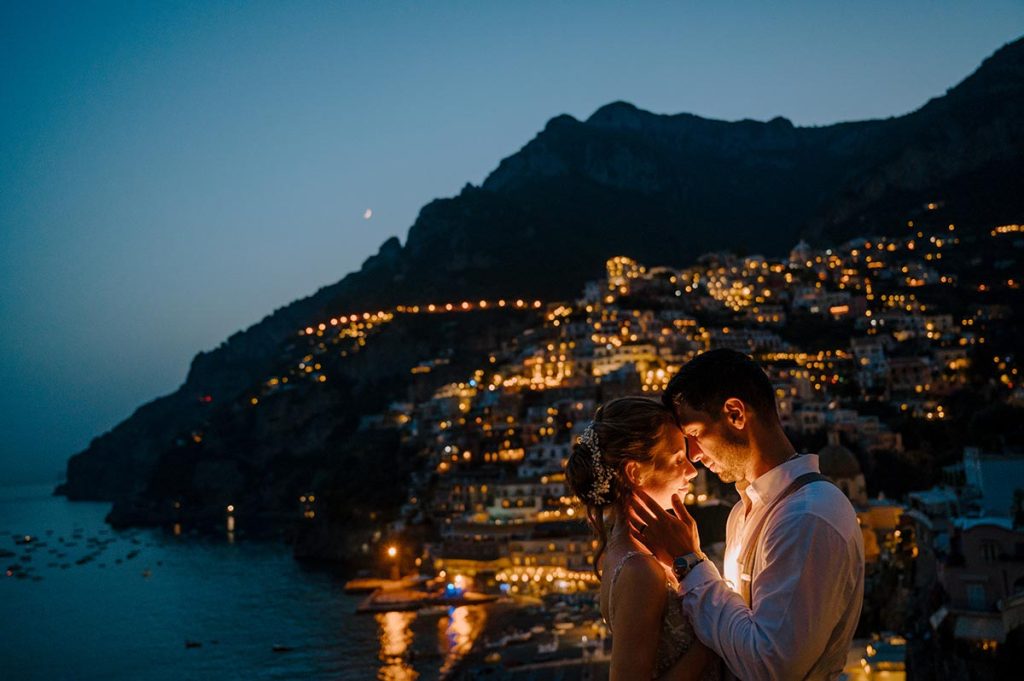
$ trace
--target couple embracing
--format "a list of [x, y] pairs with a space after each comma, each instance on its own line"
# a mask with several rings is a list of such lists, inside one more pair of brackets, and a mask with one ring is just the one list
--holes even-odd
[[[834, 679], [841, 674], [862, 607], [864, 579], [863, 542], [855, 512], [844, 494], [820, 474], [816, 455], [798, 454], [782, 429], [770, 380], [756, 362], [738, 351], [715, 350], [696, 356], [670, 381], [661, 401], [640, 397], [619, 398], [602, 406], [573, 448], [566, 473], [570, 487], [583, 502], [599, 543], [595, 562], [601, 577], [600, 606], [612, 632], [611, 681], [630, 679]], [[726, 482], [734, 482], [740, 498], [728, 518], [723, 574], [702, 552], [697, 526], [682, 502], [699, 462]]]

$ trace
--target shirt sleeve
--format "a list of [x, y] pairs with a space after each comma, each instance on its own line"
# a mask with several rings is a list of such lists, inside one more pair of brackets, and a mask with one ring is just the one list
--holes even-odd
[[763, 547], [765, 564], [754, 583], [753, 609], [748, 608], [742, 597], [727, 585], [713, 564], [705, 560], [689, 573], [679, 586], [683, 608], [693, 625], [698, 638], [721, 657], [736, 676], [749, 681], [804, 678], [824, 652], [832, 632], [842, 615], [844, 592], [848, 581], [841, 576], [850, 573], [847, 543], [840, 533], [822, 518], [804, 513], [787, 519], [781, 518], [766, 530]]

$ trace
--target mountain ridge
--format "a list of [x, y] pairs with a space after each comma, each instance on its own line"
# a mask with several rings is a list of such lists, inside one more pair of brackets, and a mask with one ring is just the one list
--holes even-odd
[[682, 263], [704, 252], [742, 243], [748, 252], [780, 253], [802, 237], [834, 243], [859, 233], [883, 234], [901, 229], [907, 211], [955, 193], [949, 214], [969, 228], [1024, 214], [1024, 203], [1013, 181], [1024, 169], [1024, 38], [999, 48], [970, 76], [912, 112], [888, 118], [802, 128], [779, 116], [767, 121], [720, 121], [689, 114], [653, 114], [621, 100], [602, 106], [583, 121], [565, 114], [553, 117], [522, 149], [502, 160], [480, 186], [466, 185], [457, 196], [433, 200], [422, 208], [403, 242], [392, 236], [354, 272], [304, 298], [280, 308], [211, 351], [197, 354], [180, 389], [146, 404], [69, 460], [67, 482], [59, 491], [75, 499], [122, 499], [143, 489], [157, 459], [175, 437], [202, 419], [208, 408], [201, 398], [210, 395], [216, 404], [229, 403], [271, 372], [289, 338], [309, 321], [337, 314], [433, 300], [522, 296], [552, 298], [572, 296], [575, 283], [592, 277], [610, 255], [625, 254], [650, 263]]

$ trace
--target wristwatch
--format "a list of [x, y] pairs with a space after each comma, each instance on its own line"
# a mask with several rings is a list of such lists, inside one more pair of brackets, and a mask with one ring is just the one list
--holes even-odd
[[705, 556], [697, 552], [692, 552], [675, 558], [673, 562], [673, 571], [678, 581], [682, 582], [687, 575], [692, 571], [692, 569], [705, 560]]

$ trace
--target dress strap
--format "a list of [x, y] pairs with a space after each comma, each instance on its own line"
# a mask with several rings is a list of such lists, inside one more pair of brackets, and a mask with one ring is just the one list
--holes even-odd
[[622, 568], [629, 559], [639, 555], [651, 555], [641, 551], [633, 550], [626, 553], [614, 569], [611, 582], [609, 587], [608, 604], [608, 625], [611, 626], [613, 619], [613, 607], [614, 601], [613, 597], [614, 587]]

